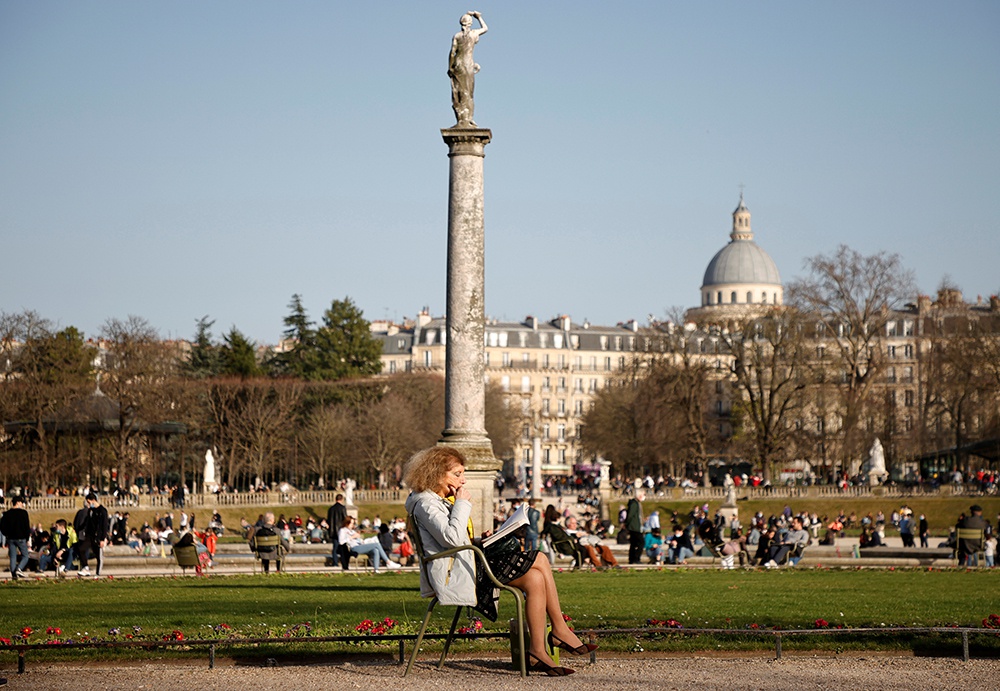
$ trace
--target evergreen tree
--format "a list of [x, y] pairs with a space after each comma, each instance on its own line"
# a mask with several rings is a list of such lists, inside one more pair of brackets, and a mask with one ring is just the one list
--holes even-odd
[[240, 377], [244, 379], [262, 375], [263, 371], [257, 361], [255, 344], [246, 338], [234, 325], [228, 334], [224, 335], [224, 343], [221, 349], [221, 373]]
[[347, 297], [343, 300], [334, 300], [328, 310], [324, 313], [323, 324], [315, 333], [316, 368], [309, 378], [330, 380], [377, 374], [381, 371], [381, 343], [371, 335], [370, 324], [363, 316], [363, 312]]
[[310, 321], [302, 302], [301, 294], [295, 293], [288, 306], [291, 311], [283, 320], [285, 327], [282, 346], [288, 349], [274, 355], [267, 366], [276, 374], [293, 376], [300, 378], [315, 378], [311, 375], [316, 368], [315, 348], [316, 350], [314, 322]]
[[222, 366], [220, 349], [218, 345], [212, 342], [211, 328], [215, 322], [206, 315], [197, 321], [197, 328], [188, 359], [184, 364], [183, 370], [187, 376], [200, 379], [215, 376], [221, 372]]

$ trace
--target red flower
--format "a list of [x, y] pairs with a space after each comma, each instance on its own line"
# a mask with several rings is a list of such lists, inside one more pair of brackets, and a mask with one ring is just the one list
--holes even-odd
[[26, 638], [30, 636], [34, 630], [30, 627], [26, 626], [21, 629], [21, 635]]
[[815, 628], [819, 629], [824, 628], [829, 628], [830, 624], [826, 620], [822, 619], [818, 619], [814, 621]]

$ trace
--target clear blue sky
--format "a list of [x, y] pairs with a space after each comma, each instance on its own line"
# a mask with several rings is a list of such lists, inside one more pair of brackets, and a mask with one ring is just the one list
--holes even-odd
[[963, 1], [573, 2], [350, 2], [6, 0], [0, 4], [0, 231], [3, 239], [0, 310], [28, 309], [94, 336], [107, 317], [143, 316], [166, 337], [191, 337], [200, 316], [213, 317], [217, 336], [234, 325], [258, 342], [277, 342], [291, 294], [300, 293], [315, 320], [333, 299], [351, 296], [370, 319], [412, 317], [425, 304], [435, 316], [444, 312], [448, 158], [438, 129], [454, 124], [446, 67], [450, 39], [464, 10], [480, 9], [490, 29], [477, 48], [476, 121], [494, 132], [486, 157], [487, 313], [501, 319], [571, 317], [607, 325], [698, 304], [702, 272], [727, 239], [742, 183], [758, 243], [774, 257], [785, 282], [803, 272], [803, 259], [845, 244], [863, 253], [898, 252], [924, 292], [933, 294], [946, 274], [972, 299], [1000, 291], [1000, 3]]

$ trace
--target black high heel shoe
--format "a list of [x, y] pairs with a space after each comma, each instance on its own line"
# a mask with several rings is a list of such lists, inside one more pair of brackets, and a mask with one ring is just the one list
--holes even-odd
[[548, 635], [548, 644], [551, 649], [559, 648], [575, 655], [583, 655], [588, 654], [594, 651], [598, 648], [598, 644], [583, 643], [579, 646], [575, 648], [570, 646], [569, 644], [554, 636], [554, 634], [551, 630]]
[[528, 664], [528, 670], [535, 672], [544, 672], [549, 676], [557, 677], [568, 676], [576, 672], [573, 669], [559, 666], [552, 666], [545, 663], [532, 653], [528, 652], [529, 659], [535, 660], [535, 664]]

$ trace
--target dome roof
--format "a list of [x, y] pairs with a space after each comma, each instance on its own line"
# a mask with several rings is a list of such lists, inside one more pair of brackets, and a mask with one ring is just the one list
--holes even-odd
[[716, 254], [710, 262], [704, 275], [703, 288], [720, 284], [781, 284], [780, 275], [772, 258], [752, 240], [734, 239]]
[[781, 284], [780, 276], [774, 262], [769, 255], [754, 242], [754, 236], [751, 227], [751, 214], [745, 204], [741, 193], [739, 204], [733, 214], [733, 223], [730, 243], [717, 253], [710, 262], [705, 273], [702, 288], [723, 284]]

